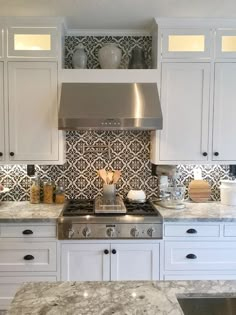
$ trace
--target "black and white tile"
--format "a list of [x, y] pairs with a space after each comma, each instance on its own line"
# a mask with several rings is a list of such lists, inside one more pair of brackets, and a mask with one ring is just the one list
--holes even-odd
[[65, 68], [72, 68], [72, 57], [76, 46], [81, 42], [85, 47], [85, 51], [87, 55], [88, 59], [87, 64], [87, 68], [92, 69], [97, 69], [101, 67], [98, 60], [98, 50], [108, 43], [115, 43], [122, 51], [122, 58], [120, 67], [121, 69], [128, 68], [129, 62], [133, 48], [137, 46], [144, 50], [145, 58], [147, 64], [150, 69], [152, 66], [152, 40], [151, 36], [66, 36], [65, 41]]

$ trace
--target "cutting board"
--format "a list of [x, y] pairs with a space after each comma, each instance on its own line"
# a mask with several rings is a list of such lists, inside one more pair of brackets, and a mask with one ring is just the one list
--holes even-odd
[[206, 202], [210, 200], [211, 193], [211, 189], [210, 185], [207, 181], [203, 180], [192, 180], [189, 185], [188, 192], [189, 190], [189, 196], [192, 201], [197, 202]]

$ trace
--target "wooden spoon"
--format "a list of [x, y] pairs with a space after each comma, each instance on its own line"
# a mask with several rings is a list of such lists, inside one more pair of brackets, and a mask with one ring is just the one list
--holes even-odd
[[113, 182], [113, 172], [107, 172], [107, 184], [112, 184]]
[[113, 182], [115, 185], [118, 181], [121, 175], [121, 171], [119, 170], [115, 170], [114, 173], [113, 178]]
[[98, 171], [99, 176], [101, 177], [105, 184], [106, 182], [107, 184], [107, 173], [105, 169], [102, 169]]

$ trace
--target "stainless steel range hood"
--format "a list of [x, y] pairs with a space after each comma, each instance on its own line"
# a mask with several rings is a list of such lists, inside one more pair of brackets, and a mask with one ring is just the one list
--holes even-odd
[[59, 117], [59, 129], [64, 130], [99, 129], [134, 129], [149, 130], [162, 129], [162, 115], [157, 87], [157, 83], [62, 83]]

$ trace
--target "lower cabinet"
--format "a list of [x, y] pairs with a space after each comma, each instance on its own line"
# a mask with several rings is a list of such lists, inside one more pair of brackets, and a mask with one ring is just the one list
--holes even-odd
[[109, 243], [97, 244], [73, 242], [69, 243], [63, 243], [61, 246], [61, 281], [106, 281], [113, 280], [111, 281], [134, 280], [158, 280], [160, 277], [160, 244], [115, 243]]
[[236, 280], [236, 232], [235, 234], [236, 225], [231, 223], [219, 223], [215, 222], [211, 223], [190, 222], [186, 223], [181, 222], [175, 223], [171, 222], [164, 225], [164, 263], [163, 280]]
[[0, 311], [8, 308], [18, 288], [25, 282], [50, 281], [55, 281], [59, 280], [58, 272], [57, 253], [56, 224], [24, 223], [12, 223], [8, 224], [0, 224]]

